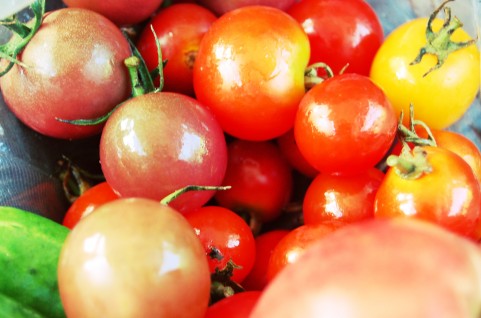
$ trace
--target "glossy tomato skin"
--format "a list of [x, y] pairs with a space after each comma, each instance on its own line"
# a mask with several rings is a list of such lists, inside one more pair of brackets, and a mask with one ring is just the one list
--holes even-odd
[[70, 206], [67, 211], [64, 217], [62, 224], [68, 228], [73, 229], [80, 220], [88, 215], [101, 205], [108, 202], [118, 199], [119, 197], [113, 190], [110, 185], [106, 182], [102, 182], [97, 184], [90, 188], [79, 196]]
[[282, 238], [274, 248], [268, 263], [267, 272], [267, 278], [268, 284], [273, 281], [278, 274], [288, 265], [296, 263], [298, 260], [311, 245], [322, 238], [329, 235], [344, 225], [341, 223], [335, 222], [327, 223], [321, 224], [302, 225], [290, 231], [287, 235]]
[[205, 206], [189, 213], [185, 217], [194, 229], [196, 233], [203, 245], [211, 273], [225, 269], [230, 260], [240, 267], [235, 269], [231, 278], [234, 282], [241, 283], [250, 272], [254, 264], [256, 256], [256, 249], [254, 236], [248, 224], [239, 215], [228, 209], [216, 206]]
[[192, 3], [184, 3], [182, 4], [175, 4], [159, 11], [156, 15], [151, 18], [142, 31], [137, 41], [137, 47], [148, 67], [151, 70], [158, 66], [158, 56], [156, 43], [151, 27], [153, 28], [159, 41], [163, 60], [167, 60], [167, 63], [163, 70], [164, 80], [164, 84], [163, 91], [170, 91], [182, 93], [192, 96], [194, 95], [193, 82], [193, 67], [201, 39], [210, 26], [217, 18], [211, 11], [199, 5]]
[[204, 318], [223, 318], [227, 317], [232, 318], [247, 318], [260, 297], [262, 292], [258, 291], [246, 291], [244, 292], [237, 293], [229, 297], [224, 298], [210, 306], [207, 310], [206, 314]]
[[315, 86], [308, 91], [300, 103], [294, 126], [294, 136], [300, 151], [308, 162], [322, 173], [354, 174], [376, 165], [388, 151], [395, 138], [397, 126], [397, 119], [393, 108], [383, 91], [366, 76], [353, 73], [337, 75]]
[[384, 38], [383, 30], [379, 19], [375, 11], [366, 1], [350, 0], [346, 1], [330, 0], [305, 0], [297, 2], [287, 10], [287, 13], [294, 17], [302, 26], [309, 38], [311, 49], [311, 54], [309, 64], [323, 62], [330, 66], [336, 75], [347, 65], [345, 72], [357, 73], [368, 76], [370, 71], [370, 67], [373, 59]]
[[316, 224], [326, 222], [337, 221], [345, 223], [357, 222], [374, 217], [374, 201], [376, 193], [384, 177], [384, 173], [376, 168], [371, 168], [352, 176], [320, 174], [310, 183], [305, 194], [303, 202], [303, 216], [305, 224]]
[[[463, 115], [474, 100], [479, 89], [480, 71], [479, 65], [480, 61], [479, 52], [475, 45], [451, 53], [440, 68], [423, 77], [426, 72], [437, 63], [436, 57], [428, 54], [424, 56], [421, 62], [415, 65], [410, 65], [426, 42], [425, 31], [427, 19], [419, 18], [401, 25], [388, 36], [376, 54], [371, 69], [370, 76], [385, 92], [395, 108], [397, 115], [402, 111], [408, 115], [411, 102], [414, 107], [416, 118], [423, 121], [431, 128], [440, 129], [446, 128], [455, 122]], [[463, 29], [458, 29], [452, 34], [451, 39], [456, 42], [469, 40], [470, 36]], [[442, 24], [442, 20], [436, 19], [433, 25], [433, 31], [437, 32]], [[409, 116], [404, 116], [407, 122]]]
[[[445, 148], [452, 151], [462, 157], [471, 167], [477, 179], [481, 182], [481, 155], [480, 151], [476, 145], [472, 140], [468, 138], [464, 135], [454, 131], [447, 130], [431, 129], [431, 132], [436, 142], [436, 145], [439, 147]], [[423, 133], [422, 136], [426, 136]]]
[[100, 13], [115, 23], [120, 26], [126, 26], [139, 23], [150, 17], [160, 6], [163, 2], [163, 0], [116, 0], [90, 1], [91, 0], [64, 0], [63, 2], [69, 7], [75, 7], [87, 9]]
[[204, 36], [194, 66], [193, 80], [195, 93], [199, 101], [212, 109], [225, 132], [240, 139], [260, 141], [278, 137], [292, 128], [296, 111], [300, 100], [305, 92], [304, 73], [309, 57], [309, 43], [306, 35], [298, 23], [286, 13], [278, 9], [264, 6], [248, 6], [231, 11], [222, 16], [215, 22]]
[[443, 317], [447, 318], [470, 317], [477, 317], [481, 309], [480, 285], [481, 257], [478, 245], [430, 223], [412, 219], [371, 220], [348, 225], [321, 239], [309, 247], [297, 262], [287, 267], [269, 284], [251, 313], [250, 318], [276, 317], [281, 318], [311, 318], [326, 317], [361, 318], [384, 317], [396, 318], [415, 317]]
[[284, 11], [288, 9], [296, 0], [232, 0], [228, 1], [220, 0], [198, 0], [199, 3], [207, 7], [220, 16], [227, 12], [243, 7], [256, 5], [269, 6], [277, 8]]
[[103, 125], [81, 126], [59, 122], [56, 118], [72, 120], [77, 119], [94, 119], [106, 114], [118, 104], [125, 100], [130, 95], [130, 85], [127, 70], [123, 62], [130, 54], [129, 44], [117, 26], [101, 15], [92, 11], [78, 8], [64, 8], [47, 13], [40, 28], [19, 56], [20, 61], [29, 66], [28, 68], [15, 65], [7, 74], [0, 78], [0, 87], [6, 103], [16, 116], [25, 124], [40, 133], [52, 137], [66, 139], [75, 139], [87, 137], [100, 133]]
[[289, 201], [292, 195], [293, 181], [292, 171], [290, 166], [283, 156], [276, 144], [269, 141], [261, 141], [257, 142], [237, 139], [228, 143], [228, 161], [225, 175], [222, 185], [232, 187], [224, 191], [218, 191], [214, 198], [219, 205], [241, 213], [247, 213], [259, 223], [271, 221], [280, 215], [283, 209]]
[[77, 225], [67, 238], [61, 252], [58, 269], [58, 277], [61, 299], [68, 317], [169, 317], [202, 318], [207, 308], [210, 295], [210, 275], [203, 248], [192, 228], [182, 215], [170, 207], [148, 199], [131, 198], [112, 201], [103, 205]]
[[[121, 197], [131, 197], [135, 196], [160, 200], [169, 194], [188, 185], [218, 186], [222, 183], [227, 165], [227, 150], [225, 138], [221, 128], [211, 112], [193, 98], [177, 93], [162, 92], [141, 95], [126, 102], [114, 112], [108, 120], [102, 133], [100, 143], [100, 155], [101, 167], [107, 181]], [[195, 209], [203, 205], [214, 195], [214, 191], [190, 191], [177, 198], [169, 204], [183, 213]]]
[[382, 218], [402, 217], [417, 218], [435, 223], [463, 236], [476, 240], [481, 238], [480, 226], [481, 222], [481, 192], [479, 183], [470, 166], [458, 155], [446, 149], [438, 147], [422, 147], [427, 155], [427, 160], [432, 168], [432, 172], [424, 174], [419, 178], [411, 180], [403, 178], [397, 173], [395, 168], [389, 168], [384, 179], [377, 192], [375, 200], [375, 217]]
[[262, 233], [255, 237], [256, 251], [256, 257], [254, 265], [248, 276], [243, 280], [242, 285], [243, 288], [248, 291], [262, 291], [268, 283], [268, 279], [267, 274], [269, 261], [274, 249], [281, 239], [287, 235], [291, 231], [282, 229], [277, 229]]
[[317, 169], [314, 168], [304, 157], [300, 151], [295, 140], [294, 134], [294, 130], [292, 129], [286, 133], [276, 139], [277, 144], [286, 159], [292, 167], [304, 175], [310, 178], [314, 178], [318, 173]]

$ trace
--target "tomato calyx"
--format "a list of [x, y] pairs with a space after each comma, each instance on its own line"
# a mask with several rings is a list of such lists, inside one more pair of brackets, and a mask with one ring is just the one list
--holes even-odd
[[[305, 70], [304, 75], [305, 88], [308, 90], [318, 84], [323, 82], [325, 80], [334, 76], [332, 69], [325, 63], [321, 62], [317, 62], [308, 66]], [[319, 69], [323, 69], [322, 70], [321, 75], [319, 73]]]
[[[387, 165], [395, 168], [397, 173], [403, 178], [413, 180], [421, 177], [421, 176], [432, 172], [432, 167], [426, 158], [427, 154], [423, 147], [428, 146], [433, 147], [437, 147], [435, 139], [429, 127], [422, 121], [414, 119], [414, 108], [412, 104], [410, 106], [410, 126], [408, 129], [403, 123], [403, 112], [401, 112], [398, 128], [398, 136], [403, 145], [400, 156], [390, 155], [386, 160]], [[426, 131], [428, 138], [423, 138], [419, 136], [416, 130], [416, 126], [420, 126]], [[414, 149], [411, 149], [410, 144], [414, 145]]]
[[386, 161], [387, 165], [395, 168], [398, 175], [405, 179], [414, 180], [420, 178], [422, 175], [427, 174], [432, 172], [432, 168], [427, 159], [427, 154], [423, 147], [417, 146], [410, 151], [402, 151], [401, 155], [398, 156], [394, 155], [389, 156]]
[[237, 293], [245, 291], [245, 290], [242, 286], [231, 279], [233, 275], [233, 271], [241, 267], [234, 262], [230, 259], [222, 269], [216, 268], [214, 273], [211, 274], [211, 294], [210, 305], [224, 298], [229, 297]]
[[89, 189], [95, 184], [105, 180], [103, 175], [96, 175], [89, 172], [83, 169], [74, 163], [67, 157], [63, 156], [63, 158], [58, 161], [59, 169], [60, 169], [59, 176], [62, 186], [63, 191], [68, 202], [72, 203], [80, 196]]
[[0, 45], [0, 60], [4, 59], [8, 61], [7, 67], [0, 71], [0, 77], [8, 73], [15, 64], [22, 66], [20, 67], [28, 68], [28, 66], [17, 59], [18, 55], [29, 42], [33, 36], [34, 36], [41, 25], [43, 20], [43, 16], [45, 12], [45, 0], [37, 0], [28, 7], [33, 14], [33, 18], [25, 23], [20, 20], [16, 14], [4, 20], [0, 21], [0, 25], [4, 26], [12, 32], [12, 35], [10, 39], [7, 43]]
[[[419, 53], [415, 59], [409, 65], [414, 65], [420, 63], [425, 54], [431, 54], [437, 57], [437, 63], [426, 72], [423, 76], [424, 77], [433, 71], [441, 67], [451, 53], [458, 50], [466, 47], [475, 44], [476, 39], [472, 39], [468, 41], [460, 42], [453, 42], [450, 38], [454, 31], [463, 26], [463, 24], [455, 15], [452, 19], [451, 8], [449, 7], [445, 7], [446, 4], [455, 0], [445, 0], [430, 16], [427, 23], [426, 34], [427, 45], [420, 49]], [[434, 32], [432, 28], [432, 23], [440, 11], [440, 10], [444, 8], [445, 19], [442, 27], [438, 32]]]

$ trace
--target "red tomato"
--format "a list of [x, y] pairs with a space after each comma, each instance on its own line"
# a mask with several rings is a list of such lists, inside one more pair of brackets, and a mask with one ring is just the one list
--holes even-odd
[[248, 6], [227, 13], [214, 22], [202, 40], [194, 67], [193, 79], [195, 93], [199, 101], [212, 109], [225, 132], [237, 138], [249, 140], [266, 140], [278, 137], [292, 128], [299, 102], [305, 92], [304, 81], [304, 73], [309, 57], [309, 43], [306, 35], [297, 21], [279, 9], [263, 6]]
[[[137, 41], [137, 47], [145, 61], [149, 69], [152, 70], [158, 66], [158, 58], [157, 45], [151, 28], [153, 28], [158, 38], [162, 54], [162, 59], [168, 61], [163, 71], [164, 79], [164, 84], [163, 91], [172, 91], [194, 96], [193, 81], [193, 67], [196, 57], [201, 39], [210, 26], [217, 18], [213, 13], [205, 8], [195, 4], [190, 4], [189, 3], [172, 5], [158, 12], [143, 29]], [[158, 84], [159, 79], [155, 79]]]
[[[211, 112], [190, 97], [176, 93], [161, 92], [142, 95], [131, 99], [121, 105], [109, 118], [102, 133], [100, 143], [100, 155], [101, 167], [107, 181], [117, 193], [124, 197], [142, 197], [160, 200], [175, 191], [189, 185], [219, 186], [222, 182], [227, 164], [227, 149], [224, 134]], [[202, 206], [214, 195], [214, 191], [192, 191], [181, 195], [169, 204], [183, 213]]]
[[461, 235], [477, 240], [481, 239], [481, 194], [480, 185], [471, 168], [462, 158], [451, 151], [443, 148], [426, 146], [421, 148], [415, 148], [412, 152], [418, 161], [416, 167], [410, 166], [409, 172], [420, 172], [420, 177], [410, 177], [409, 173], [400, 173], [397, 166], [392, 167], [388, 170], [384, 179], [377, 192], [375, 199], [375, 216], [379, 218], [405, 217], [422, 219], [435, 223]]
[[268, 265], [267, 272], [267, 277], [268, 283], [272, 281], [287, 265], [295, 263], [302, 255], [308, 247], [320, 239], [330, 234], [343, 225], [340, 223], [326, 223], [322, 224], [302, 225], [289, 232], [286, 236], [281, 239], [272, 252]]
[[[471, 167], [477, 179], [481, 182], [481, 154], [478, 148], [474, 142], [465, 136], [459, 133], [453, 131], [445, 130], [431, 129], [431, 132], [436, 142], [437, 146], [450, 150], [462, 157]], [[427, 133], [423, 130], [419, 135], [426, 137]]]
[[265, 318], [269, 317], [284, 318], [317, 318], [321, 317], [338, 318], [362, 318], [385, 317], [395, 318], [418, 317], [442, 317], [446, 318], [477, 317], [481, 309], [480, 279], [481, 275], [481, 253], [478, 245], [430, 223], [411, 219], [398, 219], [388, 221], [374, 220], [348, 225], [326, 236], [310, 246], [296, 263], [288, 266], [268, 285], [251, 313], [250, 318]]
[[243, 140], [235, 140], [228, 144], [228, 160], [226, 172], [223, 182], [224, 186], [232, 186], [228, 190], [216, 192], [215, 199], [218, 204], [240, 213], [246, 213], [250, 215], [254, 223], [261, 223], [270, 221], [279, 216], [291, 197], [293, 180], [291, 168], [276, 145], [269, 141], [256, 142]]
[[106, 0], [99, 1], [83, 0], [64, 0], [63, 2], [69, 7], [76, 7], [88, 9], [100, 13], [115, 23], [120, 26], [137, 24], [149, 18], [160, 6], [163, 2], [163, 0]]
[[102, 182], [90, 188], [79, 196], [72, 204], [68, 209], [64, 217], [62, 224], [68, 228], [73, 229], [80, 220], [88, 215], [101, 205], [108, 202], [118, 199], [119, 197], [113, 190], [110, 185], [106, 182]]
[[332, 77], [315, 86], [306, 93], [299, 106], [294, 128], [295, 139], [300, 151], [309, 163], [322, 173], [330, 173], [353, 174], [374, 166], [379, 162], [388, 151], [395, 138], [397, 126], [397, 118], [391, 105], [382, 90], [371, 81], [368, 77], [356, 74], [343, 74]]
[[307, 189], [303, 202], [303, 215], [305, 224], [316, 224], [325, 222], [336, 221], [347, 223], [356, 222], [374, 217], [374, 199], [377, 191], [384, 177], [384, 173], [375, 168], [370, 168], [355, 175], [351, 176], [320, 174], [313, 180]]
[[255, 242], [253, 234], [248, 224], [238, 215], [232, 211], [223, 207], [211, 206], [204, 206], [185, 215], [186, 219], [192, 226], [203, 245], [209, 264], [210, 272], [214, 273], [218, 270], [222, 270], [226, 268], [228, 262], [231, 261], [238, 266], [233, 271], [232, 280], [238, 283], [242, 282], [252, 269], [256, 256]]
[[299, 22], [308, 36], [311, 48], [310, 64], [323, 62], [330, 66], [336, 75], [347, 65], [346, 73], [357, 73], [368, 76], [373, 59], [384, 38], [382, 26], [376, 13], [367, 1], [351, 0], [340, 1], [336, 0], [305, 0], [297, 2], [286, 11]]
[[17, 59], [30, 67], [26, 68], [17, 64], [5, 75], [0, 78], [0, 86], [5, 102], [12, 111], [23, 123], [42, 134], [53, 137], [67, 139], [81, 138], [100, 133], [103, 125], [83, 126], [60, 122], [57, 118], [69, 120], [84, 119], [94, 119], [106, 114], [118, 104], [125, 100], [130, 95], [130, 84], [126, 67], [123, 62], [131, 53], [129, 44], [117, 26], [101, 15], [89, 10], [74, 8], [63, 8], [46, 14], [40, 28]]
[[291, 231], [280, 229], [278, 230], [271, 230], [255, 237], [256, 249], [256, 257], [254, 265], [248, 276], [242, 281], [242, 287], [246, 290], [256, 290], [260, 291], [264, 289], [268, 282], [267, 273], [269, 261], [275, 247], [283, 237], [284, 237]]
[[262, 293], [259, 291], [248, 291], [244, 292], [237, 293], [229, 297], [223, 299], [215, 303], [208, 308], [206, 314], [203, 318], [247, 318], [260, 297]]
[[311, 178], [315, 177], [319, 172], [310, 164], [306, 160], [299, 150], [294, 137], [294, 131], [291, 129], [290, 131], [281, 136], [276, 139], [279, 148], [283, 154], [286, 159], [292, 167], [301, 173]]
[[119, 199], [100, 206], [96, 211], [77, 225], [68, 235], [59, 258], [58, 281], [61, 298], [67, 317], [166, 317], [203, 318], [207, 308], [210, 296], [210, 275], [207, 262], [202, 245], [190, 225], [180, 213], [169, 207], [152, 200], [134, 198], [136, 199]]

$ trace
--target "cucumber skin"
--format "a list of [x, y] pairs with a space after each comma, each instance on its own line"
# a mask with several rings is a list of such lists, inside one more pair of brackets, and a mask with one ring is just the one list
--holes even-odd
[[[60, 298], [58, 286], [57, 273], [58, 260], [62, 246], [70, 230], [62, 225], [37, 214], [12, 207], [0, 206], [0, 317], [18, 318], [16, 317], [42, 317], [49, 318], [66, 317]], [[12, 316], [13, 311], [17, 314]]]

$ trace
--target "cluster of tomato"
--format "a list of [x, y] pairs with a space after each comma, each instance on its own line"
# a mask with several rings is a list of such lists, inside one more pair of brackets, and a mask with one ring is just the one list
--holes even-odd
[[[265, 5], [234, 8], [239, 1], [175, 1], [160, 8], [161, 0], [144, 1], [135, 8], [130, 4], [65, 0], [66, 8], [48, 12], [23, 49], [1, 65], [9, 68], [0, 79], [4, 100], [17, 118], [36, 131], [54, 138], [75, 139], [101, 134], [99, 148], [100, 162], [105, 180], [80, 195], [65, 214], [64, 225], [72, 229], [59, 260], [59, 288], [68, 317], [247, 317], [265, 288], [288, 265], [297, 261], [312, 243], [347, 225], [373, 219], [412, 217], [429, 221], [470, 241], [481, 240], [481, 155], [475, 144], [464, 136], [446, 129], [463, 115], [475, 99], [479, 88], [479, 51], [458, 20], [451, 16], [446, 1], [432, 16], [407, 22], [385, 38], [378, 16], [367, 2], [360, 0], [263, 1]], [[446, 15], [444, 22], [436, 17], [443, 7]], [[281, 224], [283, 218], [292, 222]]]

